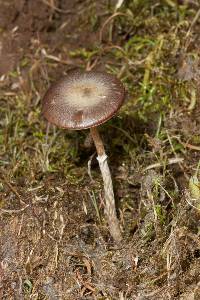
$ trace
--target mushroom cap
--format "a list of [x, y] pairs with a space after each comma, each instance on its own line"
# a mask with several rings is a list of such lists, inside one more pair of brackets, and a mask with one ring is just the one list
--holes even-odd
[[42, 104], [42, 110], [43, 114], [48, 121], [60, 127], [65, 128], [78, 130], [81, 129], [85, 129], [100, 125], [114, 116], [124, 102], [125, 94], [125, 90], [121, 82], [113, 75], [107, 73], [91, 71], [87, 72], [75, 71], [70, 71], [68, 75], [62, 78], [53, 84], [45, 94]]

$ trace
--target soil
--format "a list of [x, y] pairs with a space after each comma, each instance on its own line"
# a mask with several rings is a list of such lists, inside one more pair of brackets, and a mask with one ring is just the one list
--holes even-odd
[[[0, 3], [0, 173], [0, 299], [62, 299], [66, 300], [97, 299], [143, 300], [152, 299], [200, 299], [200, 280], [199, 197], [198, 164], [200, 157], [199, 115], [200, 107], [198, 102], [199, 88], [199, 37], [200, 23], [194, 19], [200, 8], [198, 1], [165, 1], [161, 4], [157, 1], [140, 1], [125, 1], [122, 5], [122, 16], [117, 16], [114, 23], [108, 18], [114, 14], [117, 1], [69, 0], [7, 0]], [[117, 245], [110, 236], [104, 213], [104, 193], [97, 163], [92, 156], [95, 152], [85, 132], [68, 132], [50, 126], [48, 139], [45, 120], [41, 117], [41, 100], [50, 83], [74, 68], [104, 70], [120, 75], [126, 86], [128, 100], [120, 116], [101, 129], [105, 142], [114, 182], [119, 218], [124, 241]], [[163, 99], [161, 105], [151, 100], [150, 93], [155, 97], [153, 89], [141, 88], [144, 72], [148, 78], [148, 64], [152, 56], [148, 56], [155, 36], [166, 45], [161, 57], [162, 62], [157, 65], [150, 64], [152, 75], [149, 85], [160, 82], [157, 99]], [[91, 157], [92, 180], [88, 174], [87, 162]], [[189, 45], [184, 44], [183, 38], [191, 30]], [[134, 35], [139, 36], [132, 46], [129, 42]], [[168, 14], [173, 20], [167, 21], [162, 15]], [[137, 49], [130, 60], [131, 49]], [[110, 52], [115, 47], [122, 52]], [[132, 21], [124, 21], [123, 14]], [[154, 49], [151, 54], [156, 57]]]

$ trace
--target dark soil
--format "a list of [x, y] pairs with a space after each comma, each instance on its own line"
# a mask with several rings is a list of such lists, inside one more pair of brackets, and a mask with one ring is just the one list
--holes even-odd
[[[195, 1], [124, 1], [117, 14], [115, 8], [117, 1], [69, 0], [8, 0], [0, 2], [0, 220], [0, 299], [87, 299], [116, 299], [125, 300], [170, 299], [195, 300], [200, 299], [200, 240], [199, 236], [200, 220], [199, 214], [200, 204], [199, 173], [200, 148], [199, 61], [200, 3]], [[96, 159], [92, 159], [92, 181], [88, 174], [87, 162], [94, 153], [94, 147], [87, 140], [87, 131], [72, 132], [50, 127], [48, 139], [46, 135], [46, 122], [41, 115], [41, 100], [50, 83], [75, 68], [104, 70], [116, 74], [125, 84], [127, 91], [127, 101], [119, 116], [106, 124], [101, 129], [105, 142], [114, 182], [119, 218], [123, 236], [122, 244], [116, 245], [110, 236], [104, 213], [104, 197], [102, 183]]]

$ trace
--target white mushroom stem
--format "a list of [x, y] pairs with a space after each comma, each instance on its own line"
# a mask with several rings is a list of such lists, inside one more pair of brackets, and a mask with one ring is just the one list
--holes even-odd
[[107, 160], [107, 155], [106, 155], [103, 143], [98, 131], [97, 127], [94, 127], [90, 129], [90, 130], [97, 152], [98, 156], [97, 158], [103, 179], [105, 196], [105, 211], [107, 218], [111, 235], [116, 242], [120, 242], [122, 240], [122, 236], [120, 230], [119, 222], [117, 218], [116, 211], [115, 200], [114, 196], [112, 180], [110, 171]]

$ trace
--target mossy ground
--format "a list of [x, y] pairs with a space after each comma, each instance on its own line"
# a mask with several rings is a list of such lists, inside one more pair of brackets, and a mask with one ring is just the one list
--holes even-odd
[[[199, 213], [200, 201], [199, 178], [200, 140], [199, 68], [200, 26], [199, 20], [200, 8], [198, 1], [179, 1], [167, 0], [159, 1], [125, 0], [119, 10], [114, 9], [117, 1], [73, 1], [25, 0], [15, 1], [11, 0], [0, 3], [0, 217], [0, 299], [131, 299], [200, 299], [200, 242], [199, 235], [200, 217]], [[102, 181], [95, 157], [91, 160], [93, 181], [88, 174], [87, 163], [96, 150], [92, 145], [86, 146], [88, 131], [72, 132], [51, 127], [47, 138], [46, 131], [47, 124], [41, 115], [41, 100], [50, 83], [74, 68], [104, 70], [115, 74], [124, 82], [127, 92], [127, 101], [119, 115], [101, 127], [101, 133], [104, 138], [114, 181], [120, 223], [124, 239], [121, 245], [116, 246], [110, 237], [103, 210], [104, 204]]]

